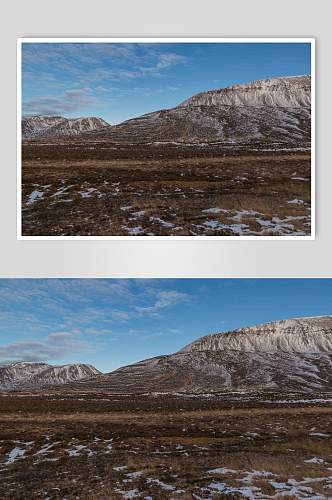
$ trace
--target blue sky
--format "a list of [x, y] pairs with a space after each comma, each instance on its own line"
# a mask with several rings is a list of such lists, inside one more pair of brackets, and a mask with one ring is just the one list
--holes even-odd
[[332, 315], [332, 279], [0, 279], [0, 363], [19, 361], [41, 361], [56, 365], [79, 362], [88, 363], [105, 372], [154, 356], [173, 353], [201, 336], [287, 318]]
[[22, 43], [22, 116], [45, 114], [59, 115], [69, 118], [75, 118], [83, 116], [94, 116], [102, 118], [110, 124], [116, 124], [131, 118], [162, 109], [172, 108], [199, 92], [275, 77], [311, 74], [310, 43], [125, 43], [26, 43]]

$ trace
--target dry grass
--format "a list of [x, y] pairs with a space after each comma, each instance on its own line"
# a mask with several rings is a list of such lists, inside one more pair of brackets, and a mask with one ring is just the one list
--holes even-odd
[[[122, 411], [95, 411], [97, 394], [56, 391], [41, 391], [35, 390], [8, 391], [1, 396], [0, 433], [0, 460], [2, 471], [0, 498], [11, 499], [105, 500], [131, 498], [173, 499], [246, 499], [244, 488], [254, 488], [255, 498], [286, 498], [303, 498], [304, 488], [311, 488], [311, 497], [330, 498], [328, 486], [332, 483], [330, 468], [332, 468], [332, 407], [305, 407], [295, 403], [293, 408], [276, 407], [264, 408], [258, 399], [245, 407], [225, 408], [226, 395], [218, 400], [220, 405], [206, 410], [204, 398], [188, 398], [194, 410], [175, 410], [174, 401], [166, 395], [149, 397], [158, 405], [158, 410], [148, 410], [145, 395], [136, 394], [130, 397], [101, 393], [100, 400], [107, 398], [114, 407], [118, 399], [130, 401]], [[24, 449], [24, 455], [8, 461], [14, 448]], [[68, 400], [73, 400], [77, 406], [68, 406]]]
[[[286, 145], [275, 146], [274, 154], [265, 154], [266, 144], [260, 143], [250, 147], [241, 145], [212, 147], [179, 147], [147, 145], [106, 145], [102, 142], [94, 143], [93, 150], [81, 144], [67, 141], [65, 146], [48, 145], [38, 146], [34, 143], [27, 143], [23, 148], [22, 234], [31, 236], [60, 235], [67, 236], [84, 235], [113, 236], [202, 236], [263, 235], [266, 231], [273, 235], [290, 234], [310, 234], [310, 154], [297, 154], [289, 147], [287, 153], [281, 151]], [[36, 190], [44, 194], [31, 202], [31, 194]], [[203, 212], [212, 208], [221, 209], [216, 213]], [[303, 203], [287, 203], [295, 199]]]

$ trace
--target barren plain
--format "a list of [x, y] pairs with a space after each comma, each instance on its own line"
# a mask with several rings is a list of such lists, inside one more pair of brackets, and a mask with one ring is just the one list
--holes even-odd
[[200, 391], [129, 393], [115, 393], [90, 387], [87, 382], [53, 388], [12, 390], [0, 392], [0, 456], [1, 472], [0, 497], [4, 499], [27, 500], [43, 499], [74, 500], [118, 499], [177, 500], [303, 499], [331, 499], [332, 475], [332, 449], [331, 444], [332, 424], [331, 393], [314, 393], [265, 389]]
[[219, 141], [215, 139], [168, 141], [117, 142], [111, 139], [112, 132], [75, 137], [38, 139], [22, 142], [22, 236], [257, 236], [305, 236], [311, 234], [311, 171], [310, 142], [289, 142], [260, 139]]

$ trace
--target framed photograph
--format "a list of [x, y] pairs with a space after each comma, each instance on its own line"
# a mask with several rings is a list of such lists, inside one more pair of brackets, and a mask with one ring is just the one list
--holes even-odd
[[168, 38], [128, 39], [36, 39], [18, 39], [18, 103], [17, 134], [18, 140], [17, 239], [142, 239], [239, 240], [255, 239], [312, 240], [315, 236], [314, 188], [315, 108], [314, 39], [295, 38], [183, 39]]

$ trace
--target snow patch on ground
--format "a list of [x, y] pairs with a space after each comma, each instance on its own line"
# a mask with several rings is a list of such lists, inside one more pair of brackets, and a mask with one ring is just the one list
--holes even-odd
[[141, 210], [143, 211], [135, 212], [131, 213], [131, 215], [136, 216], [141, 216], [145, 214], [145, 210]]
[[82, 198], [85, 198], [90, 197], [93, 192], [96, 191], [96, 188], [89, 188], [85, 191], [80, 191], [79, 194], [81, 194]]
[[35, 190], [30, 194], [29, 198], [29, 202], [28, 200], [27, 205], [29, 205], [33, 203], [38, 199], [43, 199], [43, 194], [45, 193], [37, 190]]
[[202, 210], [203, 213], [208, 213], [206, 212], [214, 213], [218, 213], [222, 211], [223, 212], [228, 212], [228, 210], [217, 208], [219, 207], [214, 207], [216, 208], [213, 208]]
[[152, 482], [163, 488], [161, 489], [170, 490], [174, 490], [175, 488], [175, 487], [163, 483], [159, 480], [157, 479], [147, 478], [147, 481], [146, 481], [148, 484]]
[[23, 456], [26, 450], [22, 450], [22, 449], [16, 447], [10, 452], [8, 461], [6, 462], [6, 466], [7, 465], [15, 461], [15, 458], [19, 456]]
[[67, 450], [69, 454], [69, 456], [77, 456], [79, 452], [80, 451], [85, 448], [87, 447], [85, 446], [79, 445], [75, 445], [76, 450]]
[[164, 226], [168, 227], [172, 227], [175, 225], [172, 223], [164, 221], [160, 218], [152, 217], [150, 217], [149, 220], [151, 221], [155, 220], [159, 222]]
[[303, 202], [303, 200], [302, 200], [295, 199], [291, 201], [287, 201], [287, 203], [302, 204]]

